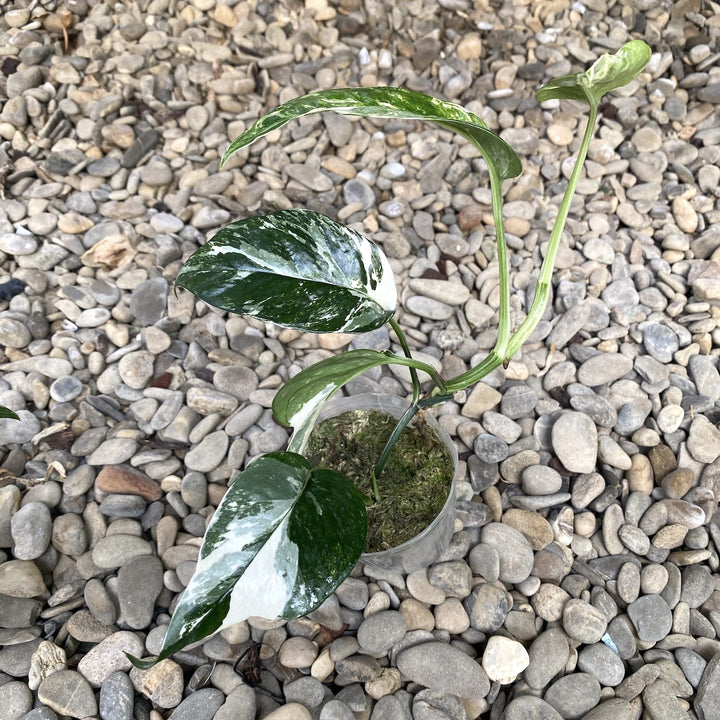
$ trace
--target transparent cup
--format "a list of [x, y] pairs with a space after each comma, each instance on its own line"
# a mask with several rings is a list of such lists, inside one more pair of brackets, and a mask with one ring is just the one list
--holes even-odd
[[[458, 479], [458, 459], [457, 450], [450, 436], [442, 429], [433, 415], [429, 411], [425, 417], [428, 424], [437, 434], [448, 449], [454, 468], [454, 474], [444, 506], [433, 522], [420, 533], [408, 541], [398, 546], [382, 551], [362, 554], [359, 562], [374, 569], [385, 572], [409, 573], [429, 566], [441, 555], [448, 546], [453, 533], [455, 510], [455, 492]], [[377, 410], [391, 415], [396, 418], [400, 418], [410, 404], [406, 399], [392, 395], [362, 394], [360, 395], [334, 398], [328, 402], [319, 415], [318, 422], [334, 417], [350, 410]]]

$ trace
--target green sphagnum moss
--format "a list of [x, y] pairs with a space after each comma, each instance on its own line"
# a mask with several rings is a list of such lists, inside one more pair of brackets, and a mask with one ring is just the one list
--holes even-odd
[[365, 552], [375, 552], [398, 546], [419, 534], [438, 516], [447, 498], [453, 476], [453, 467], [449, 452], [436, 433], [419, 415], [403, 433], [394, 449], [382, 474], [382, 496], [380, 501], [372, 501], [372, 470], [376, 460], [397, 422], [391, 415], [377, 411], [352, 410], [321, 422], [313, 432], [307, 447], [308, 458], [316, 467], [327, 467], [343, 474], [368, 498], [368, 529]]

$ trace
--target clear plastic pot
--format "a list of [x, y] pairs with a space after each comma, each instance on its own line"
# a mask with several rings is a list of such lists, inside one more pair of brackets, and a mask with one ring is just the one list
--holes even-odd
[[[437, 517], [427, 528], [407, 542], [390, 549], [361, 555], [360, 562], [375, 569], [390, 572], [408, 573], [428, 566], [434, 562], [448, 546], [453, 533], [455, 509], [455, 491], [458, 478], [458, 457], [456, 448], [451, 438], [440, 426], [429, 411], [425, 416], [429, 426], [436, 432], [449, 451], [454, 469], [454, 474], [446, 502]], [[409, 405], [408, 401], [398, 396], [369, 394], [362, 394], [357, 396], [337, 397], [329, 401], [320, 414], [318, 422], [341, 414], [350, 410], [377, 410], [391, 415], [396, 418], [400, 418]]]

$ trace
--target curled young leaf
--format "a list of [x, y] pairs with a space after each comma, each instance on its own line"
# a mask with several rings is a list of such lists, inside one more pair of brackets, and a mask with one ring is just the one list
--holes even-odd
[[433, 373], [433, 368], [422, 362], [368, 349], [359, 349], [326, 358], [308, 367], [290, 379], [276, 394], [273, 401], [273, 412], [277, 421], [284, 425], [295, 428], [290, 444], [290, 449], [301, 453], [322, 406], [340, 387], [367, 370], [380, 365], [399, 364]]
[[634, 40], [625, 44], [614, 54], [604, 54], [585, 72], [556, 78], [536, 92], [536, 99], [541, 102], [551, 99], [569, 99], [582, 100], [596, 108], [604, 95], [628, 84], [644, 69], [651, 57], [651, 48], [643, 40]]
[[205, 535], [195, 572], [176, 607], [166, 633], [160, 655], [153, 661], [132, 660], [137, 666], [146, 667], [173, 654], [187, 645], [251, 616], [291, 619], [305, 615], [320, 605], [352, 570], [364, 548], [366, 531], [366, 515], [363, 497], [350, 482], [334, 471], [313, 468], [303, 456], [288, 452], [277, 452], [260, 457], [249, 465], [230, 486], [217, 509]]
[[207, 243], [190, 256], [178, 275], [176, 282], [210, 304], [235, 313], [248, 315], [284, 326], [311, 332], [366, 332], [382, 326], [394, 313], [397, 298], [393, 274], [386, 257], [376, 245], [358, 233], [317, 212], [306, 210], [284, 210], [238, 221], [223, 228]]
[[383, 118], [398, 118], [430, 121], [458, 133], [476, 146], [483, 155], [492, 173], [500, 180], [515, 177], [521, 173], [521, 163], [513, 149], [490, 129], [479, 117], [457, 105], [417, 92], [403, 88], [385, 87], [347, 88], [317, 91], [284, 103], [262, 117], [231, 143], [223, 156], [222, 163], [226, 162], [236, 151], [294, 119], [310, 114], [331, 111], [346, 115]]

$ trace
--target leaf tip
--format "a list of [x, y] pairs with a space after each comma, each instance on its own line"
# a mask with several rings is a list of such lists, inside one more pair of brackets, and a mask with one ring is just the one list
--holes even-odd
[[131, 663], [135, 668], [142, 670], [147, 670], [151, 668], [159, 661], [159, 657], [147, 660], [142, 660], [138, 658], [127, 652], [124, 652], [125, 656]]

